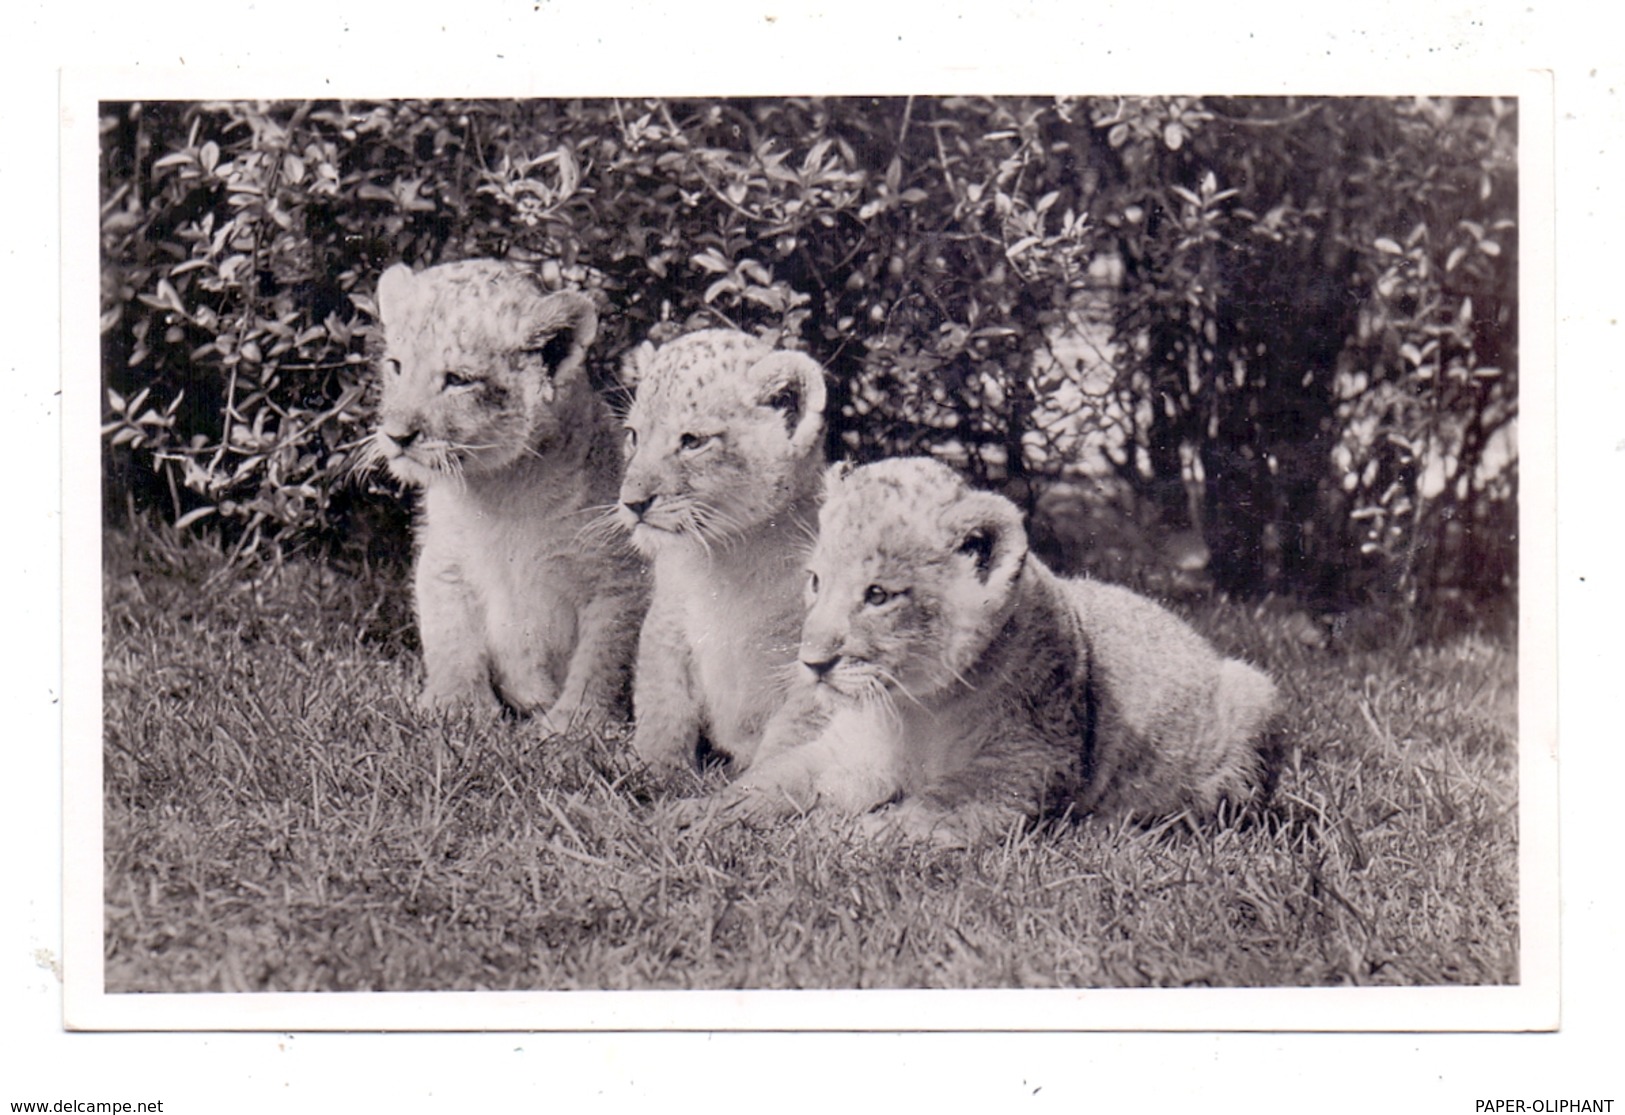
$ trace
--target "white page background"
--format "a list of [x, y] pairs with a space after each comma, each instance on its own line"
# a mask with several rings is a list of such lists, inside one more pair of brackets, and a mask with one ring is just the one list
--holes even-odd
[[[547, 0], [432, 7], [286, 0], [279, 4], [13, 5], [8, 12], [0, 119], [8, 146], [0, 171], [4, 215], [6, 416], [11, 482], [4, 559], [6, 772], [0, 818], [6, 841], [0, 984], [0, 1101], [165, 1100], [165, 1112], [524, 1110], [700, 1101], [718, 1107], [945, 1103], [951, 1109], [1013, 1104], [1179, 1110], [1474, 1111], [1474, 1099], [1625, 1099], [1616, 1062], [1625, 1032], [1620, 1004], [1619, 725], [1603, 706], [1625, 677], [1625, 658], [1599, 626], [1624, 617], [1618, 517], [1625, 470], [1625, 388], [1620, 381], [1621, 250], [1625, 58], [1602, 10], [1571, 4], [1367, 4], [1347, 11], [1278, 4], [982, 4], [687, 5]], [[934, 81], [993, 89], [1281, 92], [1458, 87], [1462, 74], [1552, 70], [1556, 145], [1560, 720], [1562, 735], [1563, 1029], [1555, 1035], [917, 1034], [65, 1034], [61, 1028], [59, 657], [59, 71], [128, 68], [341, 76], [350, 89], [363, 74], [373, 94], [578, 92], [929, 91]]]

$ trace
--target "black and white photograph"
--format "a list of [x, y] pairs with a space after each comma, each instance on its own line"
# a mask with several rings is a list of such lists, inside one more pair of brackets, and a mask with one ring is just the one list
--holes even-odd
[[1625, 451], [1617, 355], [1621, 77], [1596, 20], [1560, 4], [1174, 5], [656, 5], [643, 0], [547, 0], [456, 8], [297, 1], [227, 8], [185, 1], [163, 6], [19, 9], [7, 44], [8, 378], [7, 714], [4, 1104], [13, 1110], [205, 1112], [826, 1108], [1417, 1111], [1586, 1115], [1620, 1099], [1617, 845], [1618, 501]]
[[102, 990], [108, 998], [231, 993], [738, 990], [1517, 988], [1526, 982], [1520, 884], [1520, 97], [1502, 95], [1070, 95], [98, 100], [102, 700]]

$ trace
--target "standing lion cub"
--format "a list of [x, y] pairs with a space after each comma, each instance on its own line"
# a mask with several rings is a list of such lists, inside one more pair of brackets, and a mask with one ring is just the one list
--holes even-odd
[[644, 602], [643, 576], [634, 555], [584, 529], [593, 510], [613, 503], [619, 481], [620, 431], [583, 372], [583, 356], [597, 329], [591, 301], [574, 292], [549, 293], [525, 267], [490, 260], [439, 265], [416, 275], [401, 263], [382, 274], [376, 293], [386, 346], [380, 369], [382, 395], [370, 450], [397, 478], [423, 488], [415, 579], [416, 606], [427, 674], [421, 702], [430, 709], [460, 704], [546, 713], [551, 727], [562, 728], [576, 715], [608, 717], [624, 703], [631, 654]]
[[[1274, 714], [1277, 690], [1269, 678], [1245, 663], [1225, 658], [1172, 613], [1124, 589], [1091, 581], [1059, 579], [1029, 553], [1019, 509], [1001, 496], [972, 490], [948, 467], [928, 459], [897, 459], [858, 468], [830, 468], [817, 545], [809, 564], [799, 692], [773, 725], [755, 767], [725, 792], [723, 814], [770, 815], [825, 802], [858, 814], [895, 801], [873, 823], [958, 844], [1003, 831], [1019, 818], [1054, 814], [1067, 809], [1155, 814], [1213, 810], [1222, 798], [1241, 801], [1253, 794], [1259, 772], [1258, 741]], [[799, 715], [812, 708], [824, 722], [809, 728]]]
[[826, 394], [821, 367], [805, 353], [777, 350], [745, 333], [709, 329], [635, 352], [624, 377], [637, 393], [626, 420], [627, 461], [617, 514], [636, 547], [653, 560], [653, 591], [639, 646], [636, 676], [634, 746], [640, 758], [660, 769], [693, 766], [701, 735], [739, 771], [750, 765], [765, 725], [781, 703], [795, 668], [801, 583], [821, 486], [823, 418]]

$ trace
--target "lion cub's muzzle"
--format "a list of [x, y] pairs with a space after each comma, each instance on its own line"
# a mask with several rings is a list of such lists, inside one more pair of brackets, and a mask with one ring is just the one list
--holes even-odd
[[621, 505], [631, 516], [634, 523], [642, 524], [646, 513], [655, 502], [656, 497], [651, 495], [646, 497], [632, 499], [622, 498]]
[[841, 660], [841, 655], [835, 654], [821, 657], [815, 652], [810, 656], [807, 650], [803, 649], [800, 660], [802, 665], [811, 675], [816, 682], [825, 682], [831, 672]]
[[390, 459], [406, 454], [410, 449], [422, 437], [422, 430], [414, 426], [402, 425], [391, 426], [387, 425], [378, 430], [380, 445], [386, 457]]

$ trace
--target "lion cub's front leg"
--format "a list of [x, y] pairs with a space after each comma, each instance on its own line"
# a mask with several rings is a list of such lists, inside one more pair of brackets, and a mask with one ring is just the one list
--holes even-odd
[[895, 805], [865, 818], [864, 826], [873, 836], [900, 832], [905, 838], [923, 840], [945, 847], [966, 847], [999, 838], [1028, 823], [1034, 805], [1042, 802], [1071, 757], [1052, 741], [1011, 733], [986, 740], [968, 765], [936, 779]]
[[657, 770], [668, 771], [694, 768], [704, 712], [691, 671], [691, 656], [676, 612], [657, 595], [645, 620], [639, 638], [636, 670], [634, 751], [642, 761]]
[[557, 730], [565, 730], [572, 721], [603, 722], [621, 711], [628, 685], [628, 668], [638, 636], [638, 620], [646, 599], [641, 591], [599, 593], [578, 613], [577, 638], [557, 700], [546, 710], [546, 719]]
[[799, 707], [793, 700], [769, 728], [769, 739], [813, 718], [826, 719], [815, 739], [797, 746], [793, 740], [782, 739], [721, 795], [725, 815], [757, 820], [803, 812], [816, 806], [829, 806], [849, 814], [862, 814], [892, 799], [901, 787], [895, 761], [895, 740], [882, 718], [867, 710], [843, 709], [823, 718], [811, 706]]
[[463, 704], [492, 715], [500, 710], [500, 703], [492, 686], [483, 615], [483, 603], [474, 588], [465, 580], [460, 566], [455, 560], [425, 553], [420, 559], [415, 576], [415, 599], [427, 681], [418, 701], [424, 710], [440, 710]]

